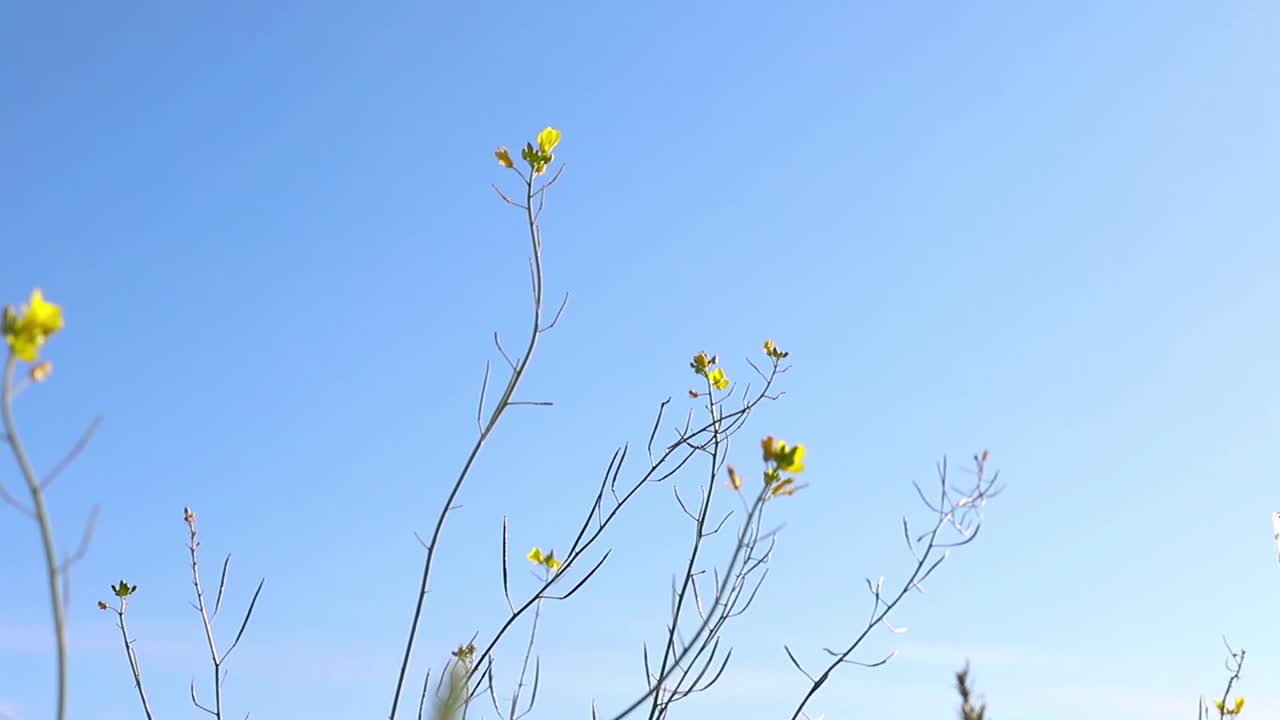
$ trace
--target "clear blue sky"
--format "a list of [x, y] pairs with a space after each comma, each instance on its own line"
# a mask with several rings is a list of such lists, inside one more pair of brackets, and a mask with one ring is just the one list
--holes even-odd
[[[643, 441], [662, 398], [684, 411], [691, 353], [716, 351], [738, 377], [769, 335], [793, 353], [786, 398], [753, 418], [750, 434], [775, 433], [810, 445], [809, 489], [778, 508], [785, 524], [770, 580], [753, 613], [729, 631], [739, 652], [720, 693], [682, 709], [686, 717], [780, 718], [807, 685], [781, 653], [786, 642], [810, 660], [856, 633], [869, 605], [862, 579], [906, 569], [897, 518], [921, 511], [909, 483], [930, 480], [934, 461], [988, 447], [1009, 490], [989, 508], [985, 531], [895, 616], [908, 634], [876, 637], [868, 652], [901, 651], [885, 668], [845, 670], [810, 707], [828, 717], [952, 717], [952, 671], [971, 656], [978, 684], [1002, 720], [1190, 717], [1198, 694], [1221, 688], [1221, 633], [1249, 651], [1244, 687], [1253, 717], [1280, 714], [1280, 575], [1267, 514], [1280, 508], [1276, 458], [1280, 205], [1280, 8], [1269, 2], [858, 3], [149, 3], [7, 4], [0, 12], [0, 299], [18, 303], [34, 285], [65, 306], [68, 327], [48, 348], [55, 379], [20, 399], [20, 419], [35, 457], [48, 467], [96, 413], [108, 418], [92, 449], [51, 491], [60, 541], [70, 547], [91, 504], [104, 504], [98, 535], [72, 586], [73, 718], [140, 718], [112, 619], [93, 607], [121, 575], [138, 584], [130, 621], [153, 703], [164, 717], [190, 717], [189, 678], [209, 687], [184, 559], [183, 505], [199, 511], [208, 566], [233, 552], [230, 611], [240, 611], [258, 577], [268, 578], [255, 620], [230, 666], [227, 697], [235, 718], [384, 718], [423, 555], [412, 532], [426, 532], [474, 431], [474, 401], [495, 328], [511, 338], [525, 328], [528, 291], [521, 217], [493, 196], [495, 145], [518, 146], [549, 122], [565, 131], [558, 154], [569, 166], [545, 217], [548, 290], [573, 299], [530, 370], [526, 398], [555, 400], [554, 409], [516, 408], [497, 431], [448, 527], [415, 672], [502, 617], [497, 541], [502, 515], [511, 516], [513, 548], [565, 544], [616, 444]], [[641, 642], [659, 643], [669, 582], [689, 530], [667, 487], [652, 487], [609, 538], [616, 556], [574, 602], [549, 607], [543, 624], [541, 717], [588, 718], [591, 695], [607, 713], [642, 689]], [[0, 506], [0, 708], [17, 720], [49, 718], [53, 664], [35, 527]], [[508, 683], [517, 644], [502, 655]]]

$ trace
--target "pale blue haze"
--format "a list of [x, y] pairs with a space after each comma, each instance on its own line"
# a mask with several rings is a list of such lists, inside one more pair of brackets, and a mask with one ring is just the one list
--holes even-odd
[[[241, 611], [257, 577], [268, 578], [255, 621], [230, 664], [227, 698], [234, 718], [385, 718], [423, 555], [412, 532], [426, 532], [474, 433], [474, 403], [494, 329], [514, 340], [527, 326], [528, 287], [521, 219], [487, 187], [505, 177], [490, 153], [556, 124], [568, 169], [545, 218], [548, 290], [572, 294], [562, 325], [545, 338], [522, 396], [557, 406], [514, 409], [489, 445], [448, 527], [415, 673], [502, 616], [497, 533], [509, 513], [514, 548], [565, 544], [616, 444], [643, 441], [662, 398], [684, 413], [693, 352], [717, 351], [738, 378], [767, 335], [794, 353], [785, 398], [753, 418], [750, 437], [772, 432], [810, 445], [809, 489], [778, 507], [785, 525], [769, 582], [752, 614], [730, 631], [739, 652], [722, 688], [678, 717], [785, 718], [806, 685], [781, 652], [788, 642], [810, 660], [856, 633], [869, 606], [862, 578], [904, 572], [898, 515], [920, 512], [910, 481], [930, 481], [935, 460], [990, 448], [1009, 490], [989, 507], [987, 527], [895, 616], [907, 635], [878, 634], [864, 658], [900, 649], [887, 667], [841, 673], [810, 708], [828, 717], [952, 718], [952, 672], [968, 657], [998, 720], [1192, 717], [1197, 694], [1221, 688], [1221, 633], [1246, 648], [1246, 717], [1280, 714], [1280, 572], [1268, 516], [1280, 507], [1276, 309], [1280, 307], [1280, 6], [1270, 2], [658, 3], [6, 3], [0, 16], [0, 300], [17, 303], [35, 285], [66, 307], [67, 330], [48, 347], [55, 379], [21, 397], [18, 412], [31, 450], [46, 468], [96, 413], [108, 419], [92, 448], [51, 491], [59, 538], [69, 548], [91, 504], [104, 504], [97, 540], [72, 584], [73, 719], [141, 718], [113, 621], [93, 606], [122, 575], [140, 586], [130, 616], [157, 716], [194, 718], [186, 683], [209, 685], [184, 562], [183, 505], [199, 511], [210, 573], [222, 552], [233, 552], [229, 613]], [[616, 555], [582, 595], [545, 613], [538, 718], [589, 718], [592, 695], [607, 714], [642, 689], [641, 642], [659, 643], [669, 584], [689, 531], [667, 488], [652, 486], [610, 536]], [[0, 506], [0, 710], [14, 720], [50, 718], [53, 663], [36, 528]], [[509, 684], [522, 630], [502, 655]]]

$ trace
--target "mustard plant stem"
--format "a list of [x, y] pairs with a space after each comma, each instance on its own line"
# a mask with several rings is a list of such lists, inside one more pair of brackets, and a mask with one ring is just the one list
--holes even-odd
[[429, 585], [432, 566], [446, 520], [482, 448], [504, 413], [511, 404], [513, 396], [533, 355], [541, 331], [543, 280], [540, 233], [533, 201], [535, 194], [533, 180], [535, 176], [531, 175], [525, 179], [526, 189], [525, 210], [532, 248], [531, 268], [533, 287], [533, 310], [532, 327], [525, 352], [514, 365], [511, 376], [489, 419], [475, 442], [438, 515], [430, 541], [427, 546], [420, 586], [393, 697], [389, 720], [395, 720], [406, 679]]
[[67, 674], [67, 632], [57, 556], [52, 527], [46, 506], [40, 480], [31, 464], [17, 430], [13, 415], [14, 378], [18, 357], [10, 352], [4, 368], [2, 397], [0, 401], [2, 408], [5, 434], [32, 497], [33, 511], [41, 532], [51, 607], [54, 621], [57, 652], [57, 687], [56, 720], [66, 720]]

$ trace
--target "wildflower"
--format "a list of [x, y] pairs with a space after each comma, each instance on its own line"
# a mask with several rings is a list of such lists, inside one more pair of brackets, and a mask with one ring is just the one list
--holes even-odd
[[[560, 131], [548, 126], [537, 135], [537, 147], [528, 142], [521, 152], [522, 157], [529, 165], [535, 176], [544, 172], [549, 165], [554, 161], [553, 151], [560, 141], [561, 135]], [[502, 162], [501, 156], [498, 161]]]
[[1229, 707], [1225, 704], [1224, 700], [1219, 700], [1215, 702], [1215, 706], [1221, 715], [1226, 716], [1235, 716], [1241, 713], [1245, 704], [1245, 698], [1238, 696], [1235, 700], [1233, 705]]
[[451, 655], [463, 663], [469, 665], [473, 659], [476, 647], [472, 642], [465, 645], [461, 645], [455, 650], [451, 652]]
[[772, 339], [769, 339], [765, 341], [763, 348], [766, 354], [776, 362], [780, 361], [789, 356], [789, 352], [786, 352], [777, 347]]
[[120, 598], [126, 598], [136, 592], [137, 586], [135, 585], [129, 585], [125, 580], [121, 580], [118, 585], [112, 585], [111, 588], [115, 595]]
[[39, 350], [49, 337], [62, 328], [64, 323], [60, 306], [46, 301], [40, 289], [33, 289], [29, 302], [22, 306], [21, 313], [10, 307], [5, 308], [2, 321], [3, 333], [12, 353], [20, 359], [27, 362], [33, 362], [37, 359]]
[[557, 571], [561, 566], [561, 561], [554, 556], [554, 550], [544, 554], [539, 547], [534, 547], [527, 556], [529, 560], [535, 564], [543, 566], [553, 573]]
[[562, 132], [549, 126], [541, 131], [537, 137], [540, 152], [545, 156], [550, 158], [554, 149], [560, 140]]
[[803, 460], [806, 453], [806, 448], [802, 445], [797, 445], [789, 448], [785, 443], [780, 443], [776, 453], [776, 461], [780, 471], [798, 473], [803, 471], [805, 467]]
[[705, 352], [700, 352], [694, 356], [690, 366], [696, 374], [707, 378], [711, 385], [717, 389], [723, 390], [729, 387], [730, 383], [723, 369], [715, 367], [718, 362], [718, 356], [709, 355]]
[[743, 482], [741, 477], [736, 471], [734, 467], [731, 464], [727, 469], [730, 481], [729, 485], [733, 490], [737, 491], [741, 489], [743, 485]]
[[792, 495], [801, 488], [793, 477], [784, 477], [782, 473], [800, 473], [805, 469], [804, 460], [806, 449], [803, 445], [789, 445], [784, 441], [778, 440], [772, 436], [767, 436], [761, 440], [763, 459], [769, 464], [764, 473], [764, 486], [771, 489], [769, 494], [773, 497], [781, 495]]
[[729, 387], [730, 383], [722, 368], [713, 368], [706, 376], [711, 385], [720, 390], [724, 390]]
[[805, 468], [803, 461], [806, 454], [806, 448], [802, 445], [789, 446], [786, 442], [777, 440], [772, 435], [762, 439], [763, 459], [767, 462], [775, 463], [778, 469], [784, 472], [802, 472]]
[[508, 148], [504, 146], [497, 148], [494, 154], [501, 166], [507, 168], [513, 168], [514, 164], [511, 158]]

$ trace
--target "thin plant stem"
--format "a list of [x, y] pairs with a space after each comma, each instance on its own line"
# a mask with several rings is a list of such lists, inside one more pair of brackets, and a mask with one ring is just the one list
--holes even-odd
[[45, 503], [41, 480], [33, 468], [17, 431], [12, 409], [14, 390], [13, 381], [18, 358], [10, 352], [5, 365], [1, 402], [5, 434], [31, 495], [33, 513], [40, 528], [45, 559], [50, 602], [54, 620], [57, 652], [57, 687], [56, 720], [65, 720], [66, 714], [67, 680], [67, 633], [58, 560], [51, 523]]
[[121, 605], [117, 612], [122, 639], [124, 644], [135, 684], [147, 720], [152, 720], [153, 716], [144, 689], [141, 677], [140, 666], [128, 634], [125, 616], [127, 609], [127, 598], [121, 598]]
[[[474, 679], [505, 635], [524, 614], [543, 598], [564, 599], [568, 596], [555, 597], [546, 595], [552, 584], [558, 581], [599, 540], [628, 503], [646, 485], [663, 482], [676, 474], [699, 452], [704, 450], [707, 443], [697, 444], [692, 441], [711, 431], [719, 422], [723, 427], [722, 434], [730, 434], [740, 428], [757, 405], [766, 399], [774, 400], [779, 396], [768, 394], [778, 375], [784, 371], [775, 365], [770, 374], [764, 375], [765, 385], [757, 394], [745, 401], [742, 408], [723, 414], [718, 420], [694, 430], [687, 428], [680, 433], [676, 441], [666, 445], [661, 455], [655, 458], [651, 447], [661, 423], [667, 402], [661, 404], [649, 441], [650, 467], [620, 498], [614, 491], [615, 505], [606, 512], [603, 508], [606, 491], [611, 489], [620, 474], [627, 455], [627, 446], [619, 449], [605, 474], [595, 498], [586, 515], [577, 538], [564, 559], [561, 569], [512, 612], [478, 656], [467, 677]], [[588, 534], [592, 519], [598, 519], [597, 526]]]
[[217, 648], [211, 621], [208, 613], [200, 578], [198, 562], [198, 550], [199, 544], [195, 522], [189, 522], [189, 548], [191, 560], [193, 582], [197, 601], [197, 609], [200, 615], [205, 634], [213, 668], [214, 690], [214, 706], [212, 711], [202, 707], [218, 720], [222, 720], [221, 661]]
[[533, 286], [533, 309], [532, 326], [525, 352], [513, 366], [511, 376], [488, 421], [478, 436], [437, 517], [431, 539], [427, 545], [420, 586], [391, 705], [389, 720], [395, 720], [406, 679], [429, 585], [432, 567], [446, 520], [483, 446], [505, 412], [512, 403], [515, 392], [533, 355], [542, 326], [543, 273], [541, 251], [541, 237], [533, 202], [535, 193], [532, 175], [524, 179], [526, 186], [525, 210], [532, 248], [531, 270]]
[[[529, 663], [534, 650], [543, 601], [539, 600], [535, 607], [529, 639], [523, 659], [521, 670], [516, 687], [513, 693], [510, 707], [509, 720], [518, 720], [519, 716], [517, 711], [520, 694], [525, 684]], [[536, 685], [534, 692], [536, 697]], [[532, 700], [530, 708], [532, 710]]]
[[[707, 382], [707, 393], [708, 409], [711, 416], [712, 436], [710, 455], [710, 477], [695, 524], [694, 537], [681, 587], [677, 595], [659, 672], [659, 677], [665, 677], [672, 657], [676, 652], [677, 635], [685, 601], [691, 585], [694, 581], [696, 564], [705, 536], [706, 520], [710, 511], [718, 466], [721, 440], [720, 427], [721, 415], [714, 404], [713, 385], [708, 377]], [[649, 720], [659, 717], [663, 702], [662, 688], [658, 685], [653, 694], [649, 716]]]
[[[681, 652], [674, 657], [668, 670], [655, 679], [651, 688], [621, 711], [613, 716], [611, 720], [623, 720], [652, 697], [659, 689], [679, 668], [689, 654], [695, 650], [699, 641], [716, 620], [714, 609], [720, 606], [729, 593], [735, 577], [734, 573], [727, 572], [717, 588], [712, 605], [712, 611], [708, 611], [705, 618]], [[765, 488], [760, 492], [747, 515], [734, 550], [726, 567], [734, 568], [749, 544], [747, 540], [757, 516], [767, 500], [769, 489]]]

